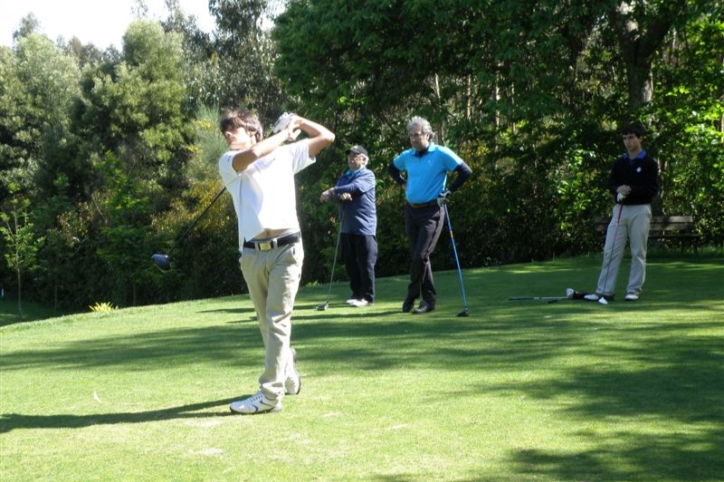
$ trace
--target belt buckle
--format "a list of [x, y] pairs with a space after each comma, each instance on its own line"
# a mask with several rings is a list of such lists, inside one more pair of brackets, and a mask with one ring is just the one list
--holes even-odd
[[268, 251], [274, 248], [276, 243], [276, 240], [269, 240], [271, 241], [257, 242], [257, 246], [258, 250], [263, 251]]

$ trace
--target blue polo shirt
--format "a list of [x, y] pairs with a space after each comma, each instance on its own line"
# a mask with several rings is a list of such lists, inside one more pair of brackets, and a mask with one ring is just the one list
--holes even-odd
[[408, 202], [415, 204], [423, 204], [433, 201], [445, 188], [448, 173], [453, 171], [463, 162], [461, 158], [451, 150], [446, 147], [431, 143], [426, 151], [420, 153], [413, 148], [403, 152], [393, 160], [393, 164], [398, 170], [407, 172], [407, 180], [406, 197]]

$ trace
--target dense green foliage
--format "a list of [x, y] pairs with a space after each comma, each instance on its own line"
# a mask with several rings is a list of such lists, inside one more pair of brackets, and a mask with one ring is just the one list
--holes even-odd
[[[329, 278], [338, 224], [334, 207], [319, 203], [319, 194], [345, 170], [344, 149], [356, 142], [367, 147], [377, 179], [380, 258], [378, 276], [404, 274], [408, 264], [402, 217], [404, 194], [390, 180], [385, 168], [398, 152], [409, 147], [404, 124], [415, 113], [432, 120], [438, 142], [452, 147], [474, 169], [474, 175], [449, 203], [461, 263], [468, 268], [599, 251], [601, 238], [593, 231], [593, 216], [606, 215], [611, 201], [604, 187], [611, 161], [623, 151], [618, 130], [622, 123], [637, 120], [649, 128], [644, 144], [660, 162], [662, 186], [655, 213], [694, 215], [707, 243], [724, 243], [721, 213], [724, 206], [724, 29], [722, 5], [714, 1], [508, 0], [501, 2], [406, 0], [290, 0], [284, 8], [269, 0], [209, 1], [217, 30], [206, 34], [171, 0], [166, 21], [139, 20], [128, 26], [121, 51], [100, 51], [75, 39], [57, 46], [36, 32], [37, 23], [31, 15], [22, 23], [13, 48], [0, 47], [0, 209], [9, 217], [20, 201], [28, 210], [0, 241], [4, 254], [15, 234], [33, 231], [39, 250], [20, 275], [6, 263], [0, 265], [0, 282], [9, 293], [23, 288], [28, 297], [61, 310], [82, 310], [99, 301], [125, 306], [234, 293], [244, 289], [238, 268], [235, 218], [228, 195], [220, 197], [191, 232], [185, 232], [222, 188], [215, 163], [225, 147], [216, 127], [219, 107], [241, 105], [254, 109], [268, 128], [283, 110], [291, 110], [329, 126], [337, 135], [337, 143], [320, 155], [317, 164], [298, 174], [299, 211], [306, 247], [304, 282], [324, 282]], [[455, 266], [446, 232], [432, 260], [436, 270]], [[155, 251], [170, 254], [174, 269], [163, 275], [148, 261]]]

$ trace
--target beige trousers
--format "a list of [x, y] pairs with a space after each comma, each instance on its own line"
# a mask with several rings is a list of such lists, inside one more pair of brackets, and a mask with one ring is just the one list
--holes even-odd
[[261, 390], [267, 398], [279, 400], [284, 396], [285, 390], [284, 383], [293, 369], [293, 362], [291, 350], [292, 314], [295, 299], [300, 282], [304, 255], [302, 242], [264, 251], [244, 247], [239, 264], [255, 308], [259, 326], [265, 349], [265, 368], [259, 380]]
[[626, 205], [616, 204], [613, 209], [611, 221], [607, 229], [602, 268], [598, 281], [596, 293], [609, 296], [614, 294], [619, 268], [623, 258], [627, 240], [630, 246], [631, 258], [631, 263], [627, 289], [627, 293], [640, 294], [646, 277], [646, 261], [647, 243], [652, 212], [650, 204], [638, 205]]

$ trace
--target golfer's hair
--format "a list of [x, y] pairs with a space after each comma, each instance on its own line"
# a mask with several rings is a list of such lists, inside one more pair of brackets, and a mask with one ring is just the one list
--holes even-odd
[[254, 132], [257, 143], [263, 139], [263, 128], [257, 116], [251, 112], [242, 108], [238, 109], [226, 109], [222, 112], [219, 124], [220, 129], [223, 134], [231, 129], [235, 129], [242, 127], [249, 132]]
[[639, 124], [627, 124], [622, 128], [621, 133], [624, 135], [633, 134], [639, 138], [643, 137], [645, 133], [645, 129]]
[[433, 133], [431, 125], [428, 120], [419, 116], [415, 116], [410, 119], [407, 125], [407, 130], [408, 134], [413, 130], [415, 126], [419, 126], [424, 134], [432, 135]]

